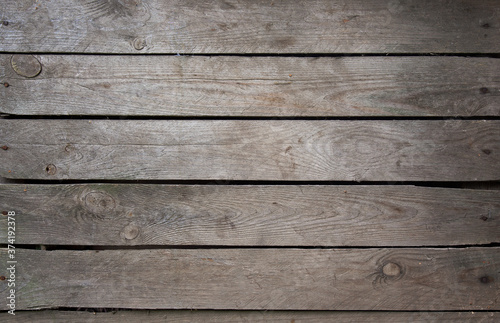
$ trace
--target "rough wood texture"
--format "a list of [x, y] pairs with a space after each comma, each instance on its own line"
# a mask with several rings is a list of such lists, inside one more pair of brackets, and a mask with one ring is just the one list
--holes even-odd
[[144, 310], [122, 311], [104, 313], [79, 311], [60, 311], [47, 310], [43, 311], [27, 311], [17, 312], [15, 317], [6, 313], [0, 313], [0, 319], [5, 323], [16, 323], [22, 320], [26, 322], [48, 323], [57, 322], [70, 322], [74, 323], [93, 322], [126, 323], [136, 322], [161, 323], [165, 322], [176, 323], [239, 323], [247, 322], [262, 323], [266, 322], [295, 323], [360, 322], [376, 322], [399, 323], [406, 322], [410, 323], [417, 322], [497, 322], [500, 315], [496, 312], [384, 312], [380, 311], [366, 312], [357, 312], [295, 311], [214, 311], [158, 310], [148, 311]]
[[357, 181], [457, 181], [500, 180], [500, 121], [491, 120], [465, 121], [461, 120], [393, 121], [255, 120], [19, 120], [0, 120], [0, 145], [9, 147], [0, 151], [1, 162], [0, 175], [9, 178], [48, 179], [165, 179], [230, 180], [334, 180]]
[[[326, 310], [499, 310], [500, 248], [442, 249], [265, 249], [145, 250], [69, 251], [44, 251], [17, 249], [16, 258], [19, 264], [16, 271], [17, 293], [16, 309], [34, 309], [59, 307], [177, 309], [253, 309]], [[0, 285], [0, 298], [7, 299], [6, 283]], [[6, 249], [1, 249], [1, 263], [6, 263]], [[6, 304], [1, 302], [0, 309], [6, 309]]]
[[9, 83], [10, 87], [0, 87], [1, 102], [0, 112], [21, 115], [97, 115], [210, 116], [500, 116], [499, 78], [500, 60], [491, 58], [433, 57], [242, 57], [132, 56], [118, 56], [0, 55], [0, 81]]
[[[415, 187], [409, 186], [277, 186], [162, 185], [85, 184], [81, 185], [0, 185], [0, 204], [4, 209], [16, 211], [17, 217], [17, 244], [70, 245], [181, 245], [274, 246], [422, 246], [484, 244], [500, 242], [500, 191], [488, 191]], [[0, 231], [0, 241], [7, 241], [7, 231]], [[0, 227], [7, 227], [7, 217], [0, 219]]]
[[2, 19], [8, 25], [0, 25], [0, 51], [33, 52], [137, 53], [379, 53], [455, 53], [500, 52], [500, 46], [500, 3], [494, 0], [456, 0], [451, 3], [446, 0], [416, 0], [400, 1], [372, 0], [254, 1], [250, 0], [202, 1], [160, 0], [144, 1], [136, 0], [126, 1], [66, 0], [57, 2], [8, 0], [2, 5]]

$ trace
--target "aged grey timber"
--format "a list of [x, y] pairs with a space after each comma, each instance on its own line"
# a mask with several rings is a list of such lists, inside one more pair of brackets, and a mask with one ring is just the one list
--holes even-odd
[[32, 1], [9, 0], [3, 1], [1, 18], [8, 25], [0, 25], [0, 51], [16, 52], [139, 53], [352, 53], [490, 53], [500, 52], [500, 37], [498, 21], [500, 21], [500, 3], [494, 0], [457, 0], [452, 2], [445, 0], [420, 0], [400, 1], [370, 0], [254, 1], [250, 0], [202, 1], [161, 0], [143, 1], [92, 0]]
[[19, 115], [96, 115], [151, 116], [400, 116], [500, 116], [499, 78], [500, 60], [492, 58], [434, 57], [249, 57], [151, 56], [17, 55], [0, 55], [0, 81], [10, 83], [9, 87], [0, 87], [0, 112]]
[[6, 145], [8, 149], [0, 151], [1, 164], [0, 175], [9, 178], [48, 179], [98, 179], [133, 180], [137, 179], [224, 180], [309, 180], [374, 181], [481, 181], [500, 179], [500, 121], [496, 120], [409, 120], [380, 120], [374, 121], [326, 120], [20, 120], [0, 119], [0, 146]]
[[[500, 242], [500, 228], [498, 217], [500, 210], [500, 191], [491, 191], [401, 186], [335, 186], [313, 185], [288, 186], [274, 185], [160, 185], [126, 184], [30, 185], [0, 184], [0, 204], [4, 209], [16, 211], [17, 217], [17, 244], [117, 246], [115, 245], [143, 245], [282, 246], [406, 246], [469, 245], [496, 243]], [[7, 227], [7, 217], [0, 217], [0, 227]], [[7, 230], [0, 232], [0, 241], [7, 241]]]
[[13, 316], [6, 313], [0, 313], [0, 319], [5, 323], [16, 323], [21, 320], [40, 323], [66, 322], [79, 323], [103, 322], [116, 323], [129, 323], [136, 322], [161, 323], [165, 322], [174, 323], [243, 323], [247, 322], [264, 323], [271, 322], [286, 323], [318, 323], [341, 322], [372, 322], [377, 323], [381, 322], [398, 323], [406, 322], [410, 323], [417, 322], [494, 322], [500, 315], [496, 312], [393, 312], [383, 311], [361, 312], [331, 311], [233, 311], [181, 310], [158, 310], [154, 311], [142, 310], [133, 310], [111, 311], [106, 313], [81, 311], [63, 311], [46, 310], [42, 311], [22, 311]]
[[[498, 248], [491, 248], [415, 249], [223, 249], [124, 250], [52, 251], [17, 249], [16, 257], [19, 263], [16, 273], [18, 279], [17, 310], [64, 307], [162, 309], [214, 309], [361, 310], [499, 310], [500, 253]], [[6, 283], [0, 285], [0, 298], [7, 299]], [[1, 249], [0, 262], [6, 263], [6, 250]], [[6, 309], [6, 304], [1, 302], [0, 309]]]

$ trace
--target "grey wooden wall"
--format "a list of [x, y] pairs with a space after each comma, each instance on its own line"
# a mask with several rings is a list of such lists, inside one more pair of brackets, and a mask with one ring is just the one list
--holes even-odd
[[[493, 0], [395, 0], [227, 1], [135, 0], [23, 1], [5, 0], [0, 5], [0, 252], [1, 321], [74, 322], [330, 322], [497, 321], [500, 308], [500, 2]], [[9, 246], [15, 246], [16, 317], [8, 314], [9, 278]]]

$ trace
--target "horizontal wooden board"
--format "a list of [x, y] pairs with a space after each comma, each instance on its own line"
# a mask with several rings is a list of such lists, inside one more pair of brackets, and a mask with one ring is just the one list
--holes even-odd
[[21, 115], [115, 115], [138, 116], [394, 116], [500, 116], [499, 80], [500, 60], [492, 58], [433, 57], [252, 57], [151, 56], [17, 55], [0, 55], [0, 81], [9, 83], [9, 87], [0, 87], [1, 98], [0, 112]]
[[1, 119], [0, 124], [0, 136], [2, 142], [0, 175], [8, 178], [47, 179], [106, 179], [123, 180], [150, 179], [213, 180], [323, 180], [358, 181], [472, 181], [500, 179], [500, 120], [445, 120], [406, 121], [384, 120], [371, 121], [329, 120], [31, 120]]
[[[51, 251], [16, 249], [16, 309], [53, 308], [57, 307], [170, 309], [345, 310], [499, 310], [500, 250], [494, 247], [489, 248], [421, 249], [189, 249], [160, 250]], [[0, 286], [0, 297], [5, 300], [8, 296], [6, 279]], [[0, 262], [7, 263], [6, 250], [1, 249]], [[0, 309], [6, 309], [6, 302], [1, 302]]]
[[183, 1], [178, 0], [126, 1], [67, 0], [54, 2], [50, 1], [6, 0], [2, 7], [2, 20], [4, 24], [0, 25], [0, 51], [21, 52], [139, 53], [417, 53], [491, 53], [500, 51], [500, 4], [494, 0], [457, 0], [452, 3], [446, 0], [419, 0], [397, 1], [375, 0], [298, 0], [273, 1], [227, 0], [211, 1], [207, 0]]
[[[63, 185], [14, 185], [0, 185], [0, 204], [2, 208], [17, 213], [17, 244], [70, 245], [147, 245], [304, 246], [426, 246], [500, 243], [500, 191], [490, 191], [399, 186], [325, 186], [193, 185], [95, 184]], [[7, 230], [0, 231], [0, 241], [7, 241]], [[0, 218], [0, 227], [7, 227], [7, 216]]]
[[381, 311], [365, 312], [319, 311], [210, 311], [202, 310], [198, 311], [176, 310], [155, 310], [151, 311], [139, 310], [100, 312], [72, 311], [63, 311], [46, 310], [42, 311], [20, 311], [14, 316], [4, 313], [0, 313], [0, 319], [5, 323], [16, 323], [20, 320], [39, 323], [70, 322], [74, 323], [93, 322], [126, 323], [133, 322], [144, 323], [142, 322], [155, 323], [165, 322], [176, 323], [230, 323], [249, 322], [262, 323], [266, 322], [293, 323], [360, 322], [380, 322], [399, 323], [406, 322], [410, 323], [418, 322], [495, 322], [499, 316], [498, 312], [385, 312]]

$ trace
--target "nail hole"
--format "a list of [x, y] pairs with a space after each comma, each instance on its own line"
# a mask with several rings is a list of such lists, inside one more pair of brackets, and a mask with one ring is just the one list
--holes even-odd
[[5, 26], [8, 26], [9, 22], [8, 21], [4, 21], [1, 23]]
[[489, 149], [485, 149], [481, 150], [487, 155], [490, 155], [491, 154], [491, 150]]
[[8, 150], [9, 148], [9, 147], [5, 145], [0, 148], [3, 150]]
[[489, 89], [485, 87], [481, 87], [483, 88], [480, 88], [480, 93], [483, 94], [489, 93]]
[[8, 212], [6, 211], [2, 211], [2, 215], [6, 216], [7, 214], [8, 216]]
[[6, 280], [6, 277], [4, 276], [0, 276], [0, 280], [2, 281]]
[[8, 87], [11, 85], [9, 83], [5, 82], [3, 83], [4, 87]]
[[486, 284], [487, 284], [493, 281], [493, 278], [489, 276], [484, 276], [479, 279], [481, 283]]
[[488, 217], [484, 215], [483, 216], [482, 215], [480, 219], [482, 220], [485, 221], [489, 220], [488, 219]]
[[488, 29], [486, 28], [490, 28], [490, 24], [488, 23], [486, 23], [482, 25], [482, 27]]

